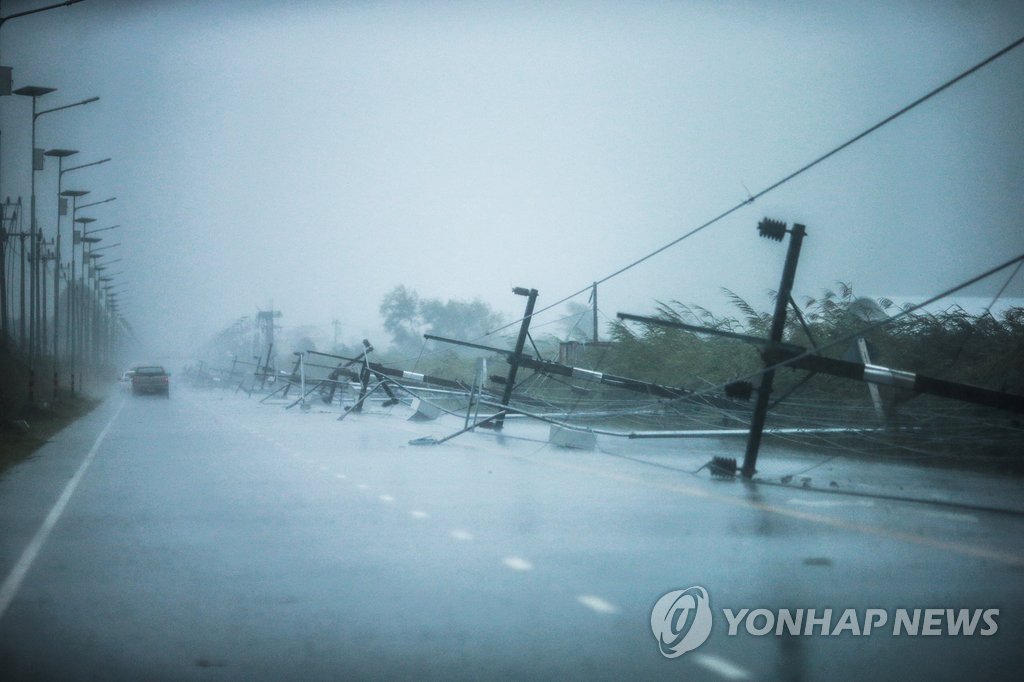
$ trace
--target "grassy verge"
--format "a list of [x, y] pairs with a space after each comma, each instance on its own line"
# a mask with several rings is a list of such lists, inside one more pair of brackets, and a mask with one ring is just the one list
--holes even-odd
[[29, 457], [63, 428], [95, 408], [102, 401], [86, 396], [69, 394], [60, 396], [58, 401], [47, 407], [32, 406], [28, 405], [22, 407], [19, 419], [8, 421], [0, 425], [0, 473], [17, 463]]
[[53, 374], [52, 366], [41, 361], [37, 368], [36, 402], [29, 401], [29, 374], [27, 360], [15, 351], [0, 349], [0, 472], [25, 459], [53, 437], [60, 430], [96, 407], [101, 401], [80, 392], [73, 394], [63, 387], [54, 398], [50, 378]]

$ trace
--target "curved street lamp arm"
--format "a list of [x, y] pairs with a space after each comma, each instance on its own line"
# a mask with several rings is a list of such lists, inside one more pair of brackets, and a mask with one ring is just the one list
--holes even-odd
[[65, 1], [47, 6], [25, 11], [14, 13], [6, 16], [0, 17], [0, 28], [8, 20], [25, 16], [49, 10], [72, 5], [84, 1], [82, 0], [65, 0]]
[[97, 161], [76, 166], [60, 170], [61, 176], [65, 173], [87, 167], [98, 165], [107, 162], [111, 160], [109, 157], [104, 159]]
[[100, 97], [96, 96], [90, 98], [69, 104], [48, 109], [37, 112], [34, 115], [34, 119], [38, 119], [42, 115], [51, 113], [99, 101]]

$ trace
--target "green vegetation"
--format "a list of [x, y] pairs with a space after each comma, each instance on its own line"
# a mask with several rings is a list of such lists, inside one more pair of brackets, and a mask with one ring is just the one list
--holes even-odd
[[[78, 394], [73, 395], [63, 390], [58, 393], [56, 400], [42, 400], [43, 387], [37, 388], [37, 403], [28, 402], [29, 371], [27, 364], [16, 355], [6, 351], [0, 351], [0, 472], [29, 456], [63, 428], [94, 408], [100, 401]], [[38, 376], [52, 376], [52, 370], [46, 365], [39, 367]]]
[[[872, 363], [1015, 393], [1024, 393], [1024, 308], [1009, 308], [997, 318], [988, 313], [973, 315], [954, 304], [940, 313], [918, 311], [865, 332]], [[612, 331], [613, 343], [603, 361], [607, 371], [699, 389], [722, 383], [757, 370], [762, 364], [756, 348], [743, 342], [646, 325], [615, 324]], [[806, 328], [795, 314], [788, 315], [784, 340], [801, 346], [822, 348], [823, 355], [860, 361], [852, 340], [859, 331], [900, 311], [890, 300], [857, 298], [850, 284], [840, 282], [835, 290], [827, 290], [818, 298], [805, 298], [802, 307]], [[659, 314], [668, 319], [767, 338], [772, 314], [755, 310], [744, 299], [727, 291], [741, 316], [717, 316], [702, 307], [675, 302], [658, 304]], [[828, 392], [837, 396], [865, 394], [862, 383], [822, 378]]]
[[503, 318], [478, 298], [468, 302], [451, 298], [447, 301], [431, 298], [420, 298], [416, 291], [399, 285], [386, 294], [380, 306], [380, 312], [384, 322], [384, 328], [392, 337], [393, 348], [399, 352], [416, 353], [423, 345], [423, 334], [427, 333], [461, 339], [473, 339], [501, 324]]

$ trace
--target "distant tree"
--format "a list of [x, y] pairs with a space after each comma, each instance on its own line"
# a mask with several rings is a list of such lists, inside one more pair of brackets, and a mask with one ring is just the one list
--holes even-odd
[[392, 337], [392, 343], [398, 348], [408, 348], [419, 343], [422, 323], [419, 313], [420, 304], [418, 294], [413, 290], [409, 290], [403, 285], [399, 285], [386, 294], [380, 305], [379, 311], [384, 320], [384, 328]]
[[424, 323], [428, 333], [462, 339], [476, 338], [502, 323], [502, 318], [485, 303], [478, 299], [467, 301], [453, 299], [443, 302], [439, 299], [423, 299], [420, 304], [420, 316]]
[[400, 350], [409, 351], [419, 348], [423, 341], [422, 334], [427, 333], [461, 339], [474, 339], [502, 323], [502, 317], [479, 299], [468, 301], [453, 299], [445, 301], [435, 298], [421, 299], [416, 291], [399, 285], [386, 294], [380, 306], [380, 312], [384, 320], [384, 328], [391, 334], [393, 345]]
[[590, 341], [592, 337], [592, 310], [589, 306], [572, 300], [566, 306], [566, 315], [561, 319], [562, 335], [562, 340], [573, 341]]
[[[802, 297], [803, 324], [795, 314], [788, 315], [783, 339], [804, 347], [823, 347], [826, 356], [859, 360], [852, 339], [862, 335], [867, 340], [873, 362], [896, 368], [1018, 393], [1024, 392], [1024, 308], [1011, 308], [997, 317], [990, 314], [972, 315], [955, 305], [939, 313], [916, 311], [892, 322], [875, 326], [900, 310], [889, 299], [881, 298], [875, 300], [856, 297], [850, 283], [837, 282], [835, 287], [823, 290], [819, 297]], [[756, 370], [763, 364], [756, 348], [747, 343], [649, 325], [626, 325], [619, 323], [612, 327], [613, 348], [608, 355], [606, 371], [701, 389]], [[736, 317], [715, 315], [702, 307], [677, 301], [657, 302], [658, 314], [665, 319], [765, 337], [770, 326], [771, 313], [757, 310], [734, 292], [724, 290], [739, 313]], [[807, 387], [833, 397], [848, 396], [862, 399], [864, 390], [860, 383], [821, 376]], [[790, 376], [799, 378], [800, 372], [783, 372], [780, 386], [784, 386]]]
[[204, 344], [199, 350], [199, 357], [209, 364], [219, 367], [231, 363], [232, 358], [240, 358], [247, 361], [251, 359], [252, 355], [253, 336], [255, 332], [254, 322], [249, 317], [243, 317], [218, 333]]

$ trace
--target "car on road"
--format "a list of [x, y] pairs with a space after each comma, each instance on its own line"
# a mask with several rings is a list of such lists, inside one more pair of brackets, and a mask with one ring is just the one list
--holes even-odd
[[150, 365], [136, 367], [131, 372], [131, 391], [133, 395], [150, 394], [159, 394], [169, 398], [169, 375], [162, 366]]
[[128, 392], [132, 387], [132, 380], [135, 370], [133, 369], [129, 369], [123, 373], [119, 379], [119, 387], [122, 392]]

